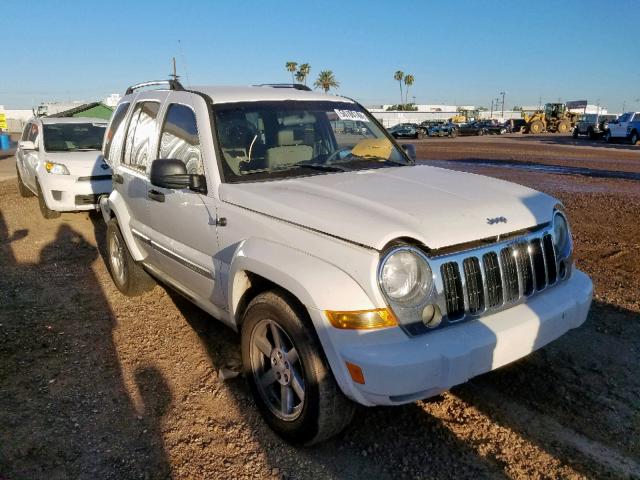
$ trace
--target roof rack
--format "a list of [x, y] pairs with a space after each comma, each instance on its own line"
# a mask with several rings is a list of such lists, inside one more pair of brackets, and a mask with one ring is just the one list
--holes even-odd
[[168, 85], [170, 90], [174, 90], [181, 91], [185, 90], [181, 83], [177, 80], [160, 80], [156, 81], [150, 81], [141, 83], [128, 87], [126, 91], [125, 95], [128, 95], [134, 92], [134, 90], [150, 86], [161, 85]]
[[263, 84], [253, 85], [256, 86], [260, 87], [283, 88], [290, 88], [303, 91], [311, 91], [311, 89], [307, 86], [302, 84], [298, 84], [292, 83], [294, 84], [282, 83], [276, 83], [272, 84]]

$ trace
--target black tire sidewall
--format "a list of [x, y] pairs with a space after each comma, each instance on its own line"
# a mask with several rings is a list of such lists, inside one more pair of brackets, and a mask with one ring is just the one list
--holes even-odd
[[61, 214], [59, 212], [52, 210], [47, 206], [45, 198], [39, 182], [36, 182], [38, 201], [40, 210], [43, 218], [47, 219], [51, 219], [58, 218]]
[[[284, 297], [273, 292], [260, 295], [253, 300], [243, 316], [241, 343], [242, 357], [245, 377], [259, 409], [269, 426], [287, 441], [297, 444], [303, 444], [312, 440], [318, 432], [319, 402], [319, 392], [318, 379], [313, 365], [323, 356], [314, 332], [310, 332], [308, 327], [302, 322], [298, 313]], [[254, 379], [251, 365], [250, 350], [251, 333], [259, 321], [267, 318], [277, 323], [287, 334], [295, 346], [302, 366], [305, 385], [305, 402], [300, 416], [292, 421], [284, 421], [273, 414], [262, 398]]]
[[[107, 267], [114, 283], [121, 292], [126, 294], [129, 290], [131, 286], [130, 271], [130, 265], [129, 261], [133, 261], [129, 253], [128, 248], [120, 230], [117, 220], [114, 218], [107, 223], [107, 233], [106, 237], [107, 243]], [[111, 262], [111, 239], [114, 235], [118, 237], [118, 239], [124, 250], [124, 257], [122, 266], [124, 273], [124, 281], [120, 284], [115, 274], [114, 274]]]

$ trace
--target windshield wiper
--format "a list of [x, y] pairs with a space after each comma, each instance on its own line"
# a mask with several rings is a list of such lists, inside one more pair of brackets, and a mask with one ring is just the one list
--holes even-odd
[[406, 166], [410, 165], [410, 164], [399, 162], [382, 157], [371, 155], [366, 155], [362, 156], [352, 155], [358, 159], [366, 160], [370, 160], [392, 165], [399, 166]]
[[293, 166], [300, 168], [305, 168], [322, 171], [333, 172], [343, 172], [348, 170], [343, 167], [332, 164], [327, 164], [311, 163], [313, 164], [300, 163]]

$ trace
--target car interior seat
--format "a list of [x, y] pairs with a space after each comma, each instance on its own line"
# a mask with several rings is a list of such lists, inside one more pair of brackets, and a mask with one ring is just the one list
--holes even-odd
[[271, 169], [294, 164], [300, 162], [312, 160], [313, 154], [313, 147], [304, 144], [304, 138], [296, 139], [294, 128], [284, 128], [278, 131], [277, 138], [277, 146], [267, 149], [266, 154], [266, 158], [267, 168]]

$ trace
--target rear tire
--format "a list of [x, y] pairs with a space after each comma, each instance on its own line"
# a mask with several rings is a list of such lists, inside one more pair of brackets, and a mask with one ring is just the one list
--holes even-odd
[[37, 188], [37, 192], [39, 207], [43, 218], [48, 219], [52, 219], [59, 218], [61, 214], [60, 212], [52, 210], [47, 206], [46, 201], [39, 182], [36, 183]]
[[597, 136], [594, 131], [593, 128], [590, 127], [587, 132], [587, 135], [590, 140], [594, 140], [598, 137]]
[[27, 187], [26, 186], [22, 180], [19, 169], [18, 168], [16, 164], [16, 169], [18, 186], [19, 192], [21, 196], [21, 197], [26, 198], [34, 196], [34, 193]]
[[257, 405], [268, 425], [281, 437], [294, 444], [312, 445], [338, 434], [350, 423], [355, 409], [355, 404], [346, 398], [338, 386], [324, 358], [321, 347], [312, 325], [306, 324], [306, 314], [282, 291], [269, 291], [258, 295], [249, 304], [243, 316], [241, 337], [242, 355], [244, 373]]
[[112, 218], [107, 225], [107, 260], [108, 268], [114, 283], [120, 292], [127, 296], [131, 297], [140, 295], [152, 289], [155, 285], [154, 279], [144, 270], [140, 264], [133, 259], [130, 253], [122, 235], [116, 218]]

